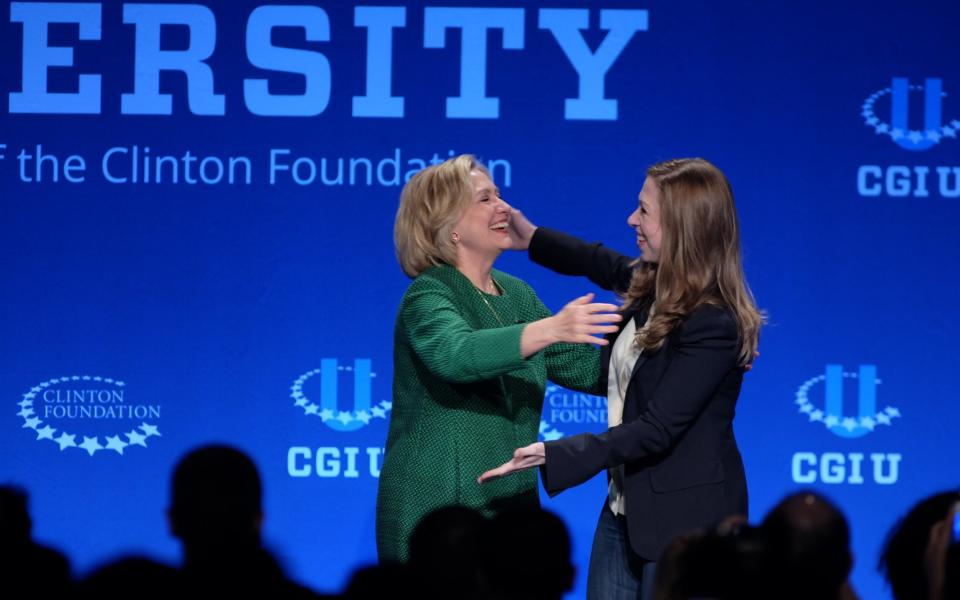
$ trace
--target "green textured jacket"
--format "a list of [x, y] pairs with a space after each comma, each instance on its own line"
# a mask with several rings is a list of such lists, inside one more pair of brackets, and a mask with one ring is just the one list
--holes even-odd
[[444, 265], [430, 268], [415, 279], [403, 297], [395, 324], [393, 405], [378, 491], [376, 525], [378, 555], [381, 561], [406, 561], [408, 537], [421, 518], [436, 508], [456, 504], [474, 508], [490, 517], [511, 506], [538, 506], [537, 470], [530, 470], [481, 485], [475, 481], [482, 472], [508, 461], [515, 449], [537, 441], [546, 380], [574, 389], [596, 394], [600, 370], [599, 353], [592, 345], [555, 344], [525, 359], [520, 356], [520, 338], [524, 325], [551, 315], [527, 283], [496, 270], [492, 274], [503, 293], [499, 296], [484, 294], [453, 266]]

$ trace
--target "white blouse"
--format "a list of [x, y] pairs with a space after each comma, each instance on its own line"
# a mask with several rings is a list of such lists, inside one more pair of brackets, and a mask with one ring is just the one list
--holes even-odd
[[[608, 426], [612, 428], [622, 423], [623, 409], [626, 391], [635, 365], [642, 352], [642, 348], [635, 342], [636, 328], [634, 319], [630, 319], [618, 336], [612, 349], [609, 366], [607, 399], [608, 405]], [[616, 515], [625, 515], [625, 504], [623, 491], [624, 465], [609, 469], [608, 505], [611, 511]]]

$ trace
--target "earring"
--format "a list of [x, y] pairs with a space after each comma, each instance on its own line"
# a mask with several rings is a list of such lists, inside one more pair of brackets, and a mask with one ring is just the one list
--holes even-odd
[[460, 239], [460, 235], [456, 232], [452, 232], [451, 237], [452, 242], [456, 244], [457, 243], [459, 243]]

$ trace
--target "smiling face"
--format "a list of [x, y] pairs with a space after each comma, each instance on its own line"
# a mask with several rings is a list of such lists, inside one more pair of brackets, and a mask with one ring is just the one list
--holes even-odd
[[641, 259], [645, 262], [655, 263], [659, 262], [661, 245], [660, 203], [660, 195], [658, 187], [654, 179], [647, 177], [640, 192], [638, 207], [628, 218], [628, 225], [636, 231], [637, 243], [641, 251]]
[[458, 239], [457, 246], [458, 260], [469, 259], [495, 259], [502, 251], [511, 247], [511, 240], [508, 228], [512, 209], [499, 195], [499, 190], [486, 173], [474, 169], [470, 174], [473, 195], [468, 206], [453, 229]]

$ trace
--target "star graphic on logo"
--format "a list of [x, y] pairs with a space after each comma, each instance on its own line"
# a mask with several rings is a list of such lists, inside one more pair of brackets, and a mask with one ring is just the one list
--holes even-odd
[[824, 417], [824, 412], [818, 409], [811, 412], [809, 416], [810, 421], [822, 421]]
[[378, 407], [373, 407], [371, 410], [373, 416], [380, 418], [385, 418], [385, 412], [382, 408]]
[[876, 421], [881, 424], [887, 425], [891, 425], [891, 418], [887, 415], [883, 413], [878, 413], [876, 416]]
[[843, 428], [847, 429], [849, 431], [853, 431], [857, 426], [857, 421], [851, 417], [843, 418], [842, 424]]
[[30, 416], [34, 414], [34, 409], [29, 407], [23, 407], [17, 414], [17, 416], [23, 417], [25, 418]]
[[385, 401], [381, 401], [381, 406], [386, 410], [391, 410], [392, 408], [392, 402]]
[[129, 441], [129, 445], [139, 445], [143, 447], [147, 447], [145, 441], [146, 437], [135, 430], [131, 430], [131, 431], [125, 434]]
[[334, 416], [334, 412], [330, 409], [324, 409], [324, 410], [320, 412], [320, 418], [324, 421], [331, 420]]
[[870, 116], [866, 121], [867, 124], [871, 126], [875, 126], [879, 123], [879, 119], [875, 116]]
[[960, 129], [960, 120], [952, 120], [950, 123], [951, 126], [956, 129]]
[[956, 138], [956, 129], [948, 126], [944, 126], [941, 130], [943, 136], [952, 138]]
[[839, 419], [834, 415], [828, 415], [824, 420], [825, 425], [829, 428], [835, 426], [839, 423]]
[[309, 415], [315, 415], [317, 414], [319, 410], [319, 406], [315, 404], [312, 403], [307, 405], [304, 412]]
[[106, 438], [107, 442], [106, 449], [111, 449], [117, 451], [121, 455], [123, 455], [123, 450], [128, 444], [120, 440], [119, 436], [110, 436]]
[[562, 437], [562, 433], [554, 430], [544, 433], [543, 436], [546, 441], [553, 441]]
[[926, 130], [925, 135], [926, 139], [930, 140], [938, 144], [942, 136], [938, 131], [932, 130]]
[[367, 411], [358, 411], [356, 415], [356, 419], [363, 422], [365, 425], [369, 423], [371, 416]]
[[18, 403], [18, 407], [24, 408], [29, 407], [33, 405], [33, 400], [29, 399], [25, 399]]
[[79, 447], [84, 449], [88, 452], [91, 457], [96, 452], [103, 449], [99, 442], [97, 437], [90, 437], [84, 436], [84, 440], [82, 444], [79, 444]]
[[884, 412], [891, 417], [901, 417], [900, 411], [896, 408], [892, 407], [887, 407]]
[[862, 417], [860, 421], [860, 426], [872, 432], [876, 424], [874, 420], [870, 417]]
[[156, 426], [150, 425], [144, 422], [139, 427], [143, 432], [146, 437], [155, 436], [161, 436]]
[[912, 143], [917, 144], [923, 139], [923, 134], [919, 131], [911, 130], [907, 137]]
[[808, 414], [813, 410], [813, 406], [808, 403], [804, 403], [806, 404], [801, 405], [800, 409], [799, 409], [801, 413], [805, 413]]
[[76, 447], [77, 445], [75, 442], [75, 435], [64, 432], [59, 437], [54, 440], [59, 444], [61, 452], [68, 447]]
[[888, 133], [890, 129], [888, 124], [884, 123], [879, 124], [881, 125], [876, 126], [875, 131], [878, 134], [884, 134]]
[[904, 133], [902, 129], [898, 128], [893, 128], [890, 134], [892, 139], [896, 140], [904, 137]]
[[306, 398], [302, 396], [298, 396], [300, 397], [297, 397], [295, 402], [295, 406], [299, 407], [303, 407], [307, 406], [308, 402]]
[[47, 425], [42, 428], [37, 430], [37, 440], [46, 439], [54, 440], [53, 433], [57, 430]]
[[345, 411], [340, 411], [336, 419], [345, 425], [347, 425], [352, 421], [352, 417], [350, 413]]
[[41, 423], [41, 419], [34, 417], [32, 418], [26, 419], [24, 424], [21, 428], [30, 428], [36, 430], [37, 426]]

